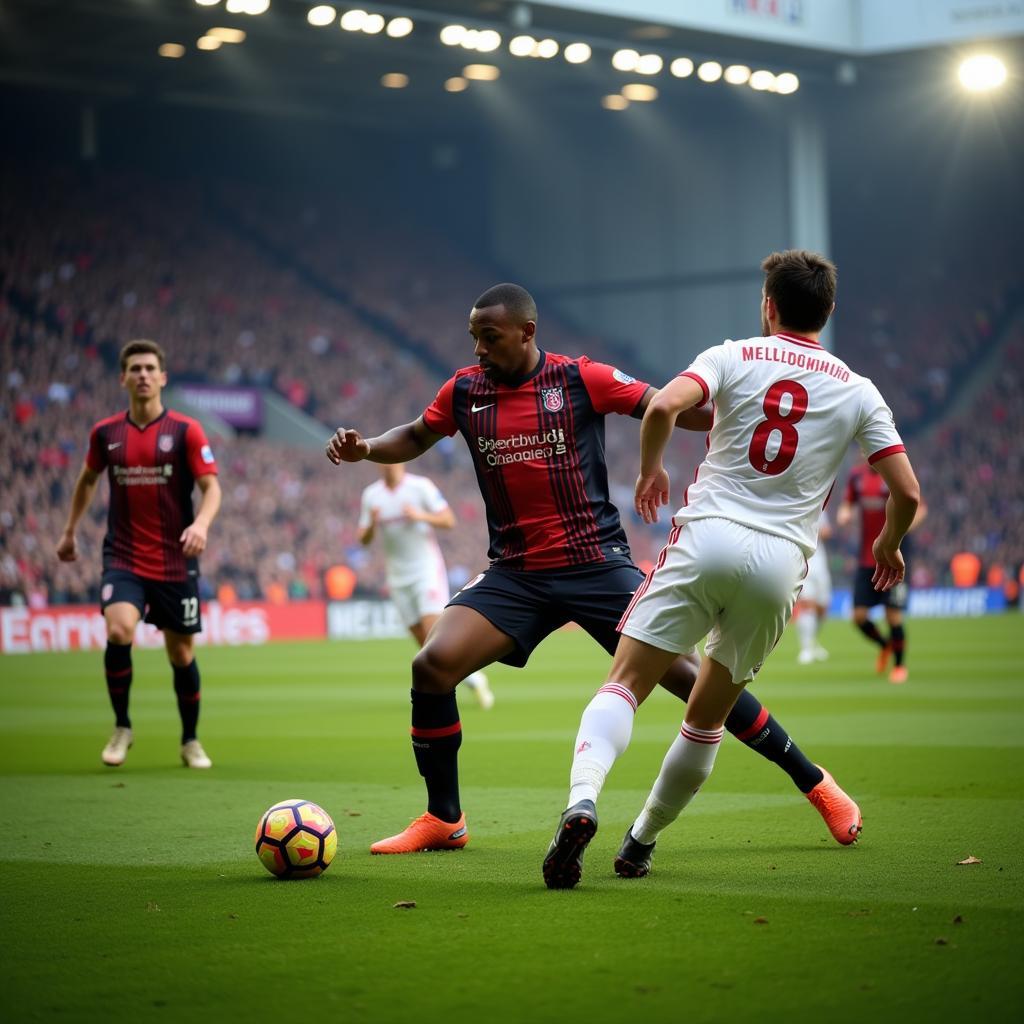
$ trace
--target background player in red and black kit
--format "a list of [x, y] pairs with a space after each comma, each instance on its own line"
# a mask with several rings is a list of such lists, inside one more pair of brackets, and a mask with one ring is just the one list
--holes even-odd
[[[401, 853], [464, 847], [468, 834], [459, 799], [457, 756], [462, 734], [454, 689], [465, 676], [498, 660], [521, 668], [544, 637], [573, 620], [611, 654], [618, 643], [617, 625], [644, 576], [632, 561], [616, 507], [610, 502], [604, 448], [604, 418], [609, 412], [641, 417], [656, 390], [610, 366], [545, 352], [535, 345], [536, 307], [529, 293], [515, 284], [496, 285], [477, 299], [468, 321], [478, 364], [459, 370], [440, 390], [421, 418], [368, 440], [352, 429], [340, 428], [326, 445], [331, 462], [405, 462], [417, 457], [446, 435], [461, 432], [473, 455], [478, 482], [486, 504], [490, 539], [490, 568], [465, 585], [438, 619], [412, 666], [412, 745], [428, 793], [428, 811], [400, 833], [371, 845], [374, 853]], [[786, 733], [753, 696], [744, 692], [725, 725], [736, 737], [784, 769], [824, 817], [834, 837], [848, 843], [851, 826], [861, 820], [856, 804], [803, 755]], [[696, 677], [697, 658], [683, 656], [672, 665], [661, 684], [685, 701]], [[692, 410], [678, 424], [693, 429], [709, 429], [711, 410]]]
[[[860, 536], [858, 544], [858, 566], [854, 581], [853, 620], [858, 629], [880, 648], [875, 669], [880, 674], [885, 672], [891, 657], [895, 662], [889, 676], [890, 682], [901, 685], [909, 675], [905, 664], [906, 642], [904, 614], [908, 602], [911, 553], [908, 536], [902, 548], [907, 567], [905, 580], [886, 592], [876, 590], [872, 582], [875, 565], [873, 545], [885, 523], [889, 490], [884, 480], [868, 462], [860, 462], [851, 470], [836, 520], [840, 527], [849, 525], [858, 509], [860, 516]], [[869, 609], [879, 604], [884, 606], [889, 636], [885, 638], [869, 616]], [[926, 506], [922, 500], [911, 530], [920, 524], [926, 514]]]
[[[201, 631], [198, 583], [198, 555], [205, 549], [208, 529], [219, 509], [221, 497], [214, 457], [199, 422], [162, 407], [161, 392], [167, 381], [165, 355], [159, 345], [150, 341], [129, 342], [120, 353], [121, 385], [129, 394], [129, 409], [93, 425], [84, 466], [74, 488], [68, 520], [56, 552], [63, 562], [78, 558], [75, 530], [93, 498], [101, 471], [107, 470], [110, 494], [108, 529], [104, 540], [101, 606], [107, 629], [105, 664], [108, 692], [115, 715], [115, 730], [101, 755], [105, 765], [121, 766], [133, 739], [128, 709], [132, 672], [131, 646], [140, 617], [163, 630], [182, 725], [181, 758], [191, 768], [210, 768], [211, 762], [196, 737], [200, 695], [200, 678], [193, 651], [195, 634]], [[192, 492], [195, 485], [201, 490], [200, 508], [193, 517]]]

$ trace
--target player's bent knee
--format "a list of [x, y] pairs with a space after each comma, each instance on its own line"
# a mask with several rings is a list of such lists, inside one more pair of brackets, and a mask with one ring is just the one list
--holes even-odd
[[412, 663], [412, 671], [413, 689], [435, 693], [450, 693], [462, 678], [462, 674], [445, 652], [428, 643], [417, 653]]

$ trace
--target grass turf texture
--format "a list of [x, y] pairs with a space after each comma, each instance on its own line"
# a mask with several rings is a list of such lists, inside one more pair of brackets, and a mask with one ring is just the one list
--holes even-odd
[[[822, 637], [833, 658], [822, 665], [798, 668], [790, 632], [753, 687], [811, 758], [822, 762], [861, 803], [866, 829], [858, 847], [838, 848], [811, 807], [778, 769], [729, 738], [706, 788], [659, 844], [651, 878], [618, 880], [610, 867], [622, 833], [640, 806], [682, 715], [678, 702], [659, 692], [640, 710], [630, 749], [611, 775], [599, 807], [601, 823], [578, 890], [551, 893], [541, 884], [540, 863], [564, 802], [571, 748], [580, 713], [607, 669], [608, 659], [582, 634], [557, 634], [536, 653], [527, 671], [492, 670], [498, 705], [486, 714], [464, 693], [463, 797], [473, 841], [460, 852], [372, 858], [368, 843], [402, 828], [425, 805], [408, 742], [408, 641], [202, 650], [204, 702], [201, 734], [216, 767], [208, 773], [187, 771], [177, 761], [177, 723], [169, 671], [159, 652], [136, 652], [132, 708], [136, 740], [123, 769], [105, 769], [98, 756], [111, 727], [98, 653], [4, 658], [0, 664], [0, 805], [3, 815], [0, 921], [6, 941], [0, 968], [0, 1015], [6, 1020], [274, 1020], [413, 1021], [457, 1016], [470, 1021], [756, 1021], [1020, 1020], [1024, 1010], [1021, 833], [1024, 718], [1020, 617], [910, 623], [910, 683], [896, 688], [873, 674], [874, 650], [846, 623], [828, 623]], [[335, 864], [319, 879], [280, 883], [264, 871], [251, 847], [255, 823], [268, 805], [291, 796], [317, 801], [334, 816], [341, 840]], [[956, 866], [971, 853], [981, 865]]]

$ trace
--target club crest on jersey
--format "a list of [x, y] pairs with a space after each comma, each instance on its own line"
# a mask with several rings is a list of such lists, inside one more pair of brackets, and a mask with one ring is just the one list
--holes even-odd
[[172, 451], [174, 446], [174, 437], [171, 435], [161, 435], [158, 439], [158, 447], [161, 452], [168, 453]]
[[563, 387], [559, 386], [558, 387], [546, 388], [541, 388], [542, 399], [544, 407], [547, 411], [554, 413], [559, 411], [563, 408], [564, 402], [564, 396]]

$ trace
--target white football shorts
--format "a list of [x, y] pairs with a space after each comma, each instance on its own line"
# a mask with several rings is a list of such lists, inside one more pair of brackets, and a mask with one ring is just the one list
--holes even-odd
[[819, 543], [818, 548], [808, 561], [808, 572], [803, 584], [803, 588], [799, 596], [799, 600], [827, 608], [831, 602], [832, 591], [831, 578], [828, 566], [827, 553], [823, 544]]
[[669, 652], [689, 653], [707, 636], [705, 654], [729, 669], [736, 685], [750, 681], [779, 640], [790, 617], [807, 564], [802, 550], [792, 541], [720, 518], [694, 520], [672, 529], [668, 543], [651, 574], [639, 588], [619, 627], [623, 634]]
[[436, 569], [432, 567], [411, 582], [398, 585], [389, 585], [389, 595], [403, 624], [407, 629], [414, 626], [426, 617], [440, 615], [449, 601], [450, 593], [447, 577], [441, 568]]

